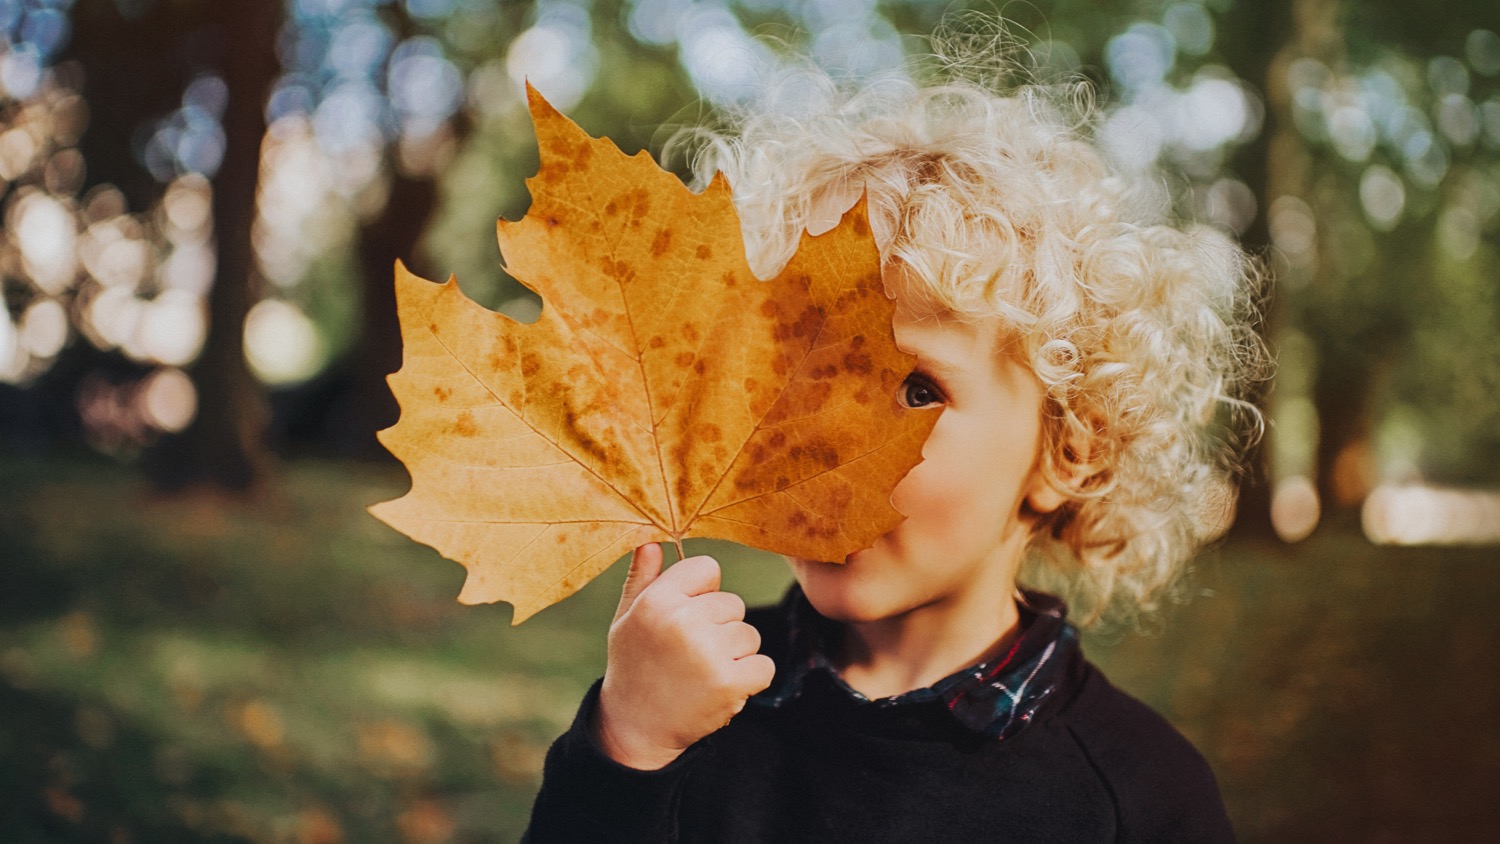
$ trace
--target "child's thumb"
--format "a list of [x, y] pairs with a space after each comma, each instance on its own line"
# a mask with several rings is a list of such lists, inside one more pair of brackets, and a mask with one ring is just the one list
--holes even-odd
[[629, 571], [624, 585], [620, 602], [614, 617], [618, 619], [627, 612], [639, 596], [661, 574], [663, 563], [663, 552], [659, 543], [650, 543], [636, 548], [633, 555]]

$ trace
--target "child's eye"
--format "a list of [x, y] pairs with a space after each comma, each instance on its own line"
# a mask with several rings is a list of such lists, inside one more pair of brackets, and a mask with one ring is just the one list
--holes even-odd
[[905, 380], [898, 391], [898, 401], [905, 407], [913, 409], [922, 408], [943, 403], [945, 399], [942, 393], [928, 377], [918, 372], [912, 372]]

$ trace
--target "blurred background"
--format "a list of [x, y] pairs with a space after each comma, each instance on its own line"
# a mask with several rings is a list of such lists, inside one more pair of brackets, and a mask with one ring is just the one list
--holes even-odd
[[[0, 841], [444, 842], [514, 840], [523, 828], [545, 750], [603, 664], [604, 634], [623, 570], [513, 630], [508, 606], [459, 607], [462, 569], [377, 523], [363, 508], [406, 491], [406, 475], [373, 441], [397, 413], [382, 379], [400, 364], [390, 268], [398, 256], [429, 279], [456, 273], [470, 297], [526, 320], [540, 305], [500, 269], [493, 221], [523, 215], [537, 156], [520, 89], [528, 77], [558, 108], [631, 154], [745, 96], [795, 48], [829, 68], [863, 74], [896, 67], [960, 3], [860, 0], [0, 0]], [[1107, 93], [1100, 137], [1122, 167], [1160, 170], [1161, 198], [1183, 215], [1237, 233], [1275, 274], [1263, 327], [1281, 363], [1261, 401], [1271, 422], [1224, 538], [1196, 563], [1196, 598], [1150, 630], [1090, 633], [1085, 647], [1118, 683], [1164, 712], [1209, 756], [1244, 841], [1490, 841], [1500, 823], [1500, 399], [1500, 9], [1490, 0], [1417, 4], [1392, 0], [1060, 0], [1003, 6], [1027, 65], [1045, 75], [1084, 74]], [[727, 562], [729, 585], [753, 603], [774, 600], [789, 581], [782, 565], [764, 555], [704, 542]]]

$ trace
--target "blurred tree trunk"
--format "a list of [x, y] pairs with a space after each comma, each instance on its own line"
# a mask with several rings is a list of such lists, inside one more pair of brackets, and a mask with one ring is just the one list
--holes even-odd
[[[390, 181], [389, 198], [379, 215], [361, 224], [356, 241], [362, 293], [360, 335], [340, 367], [348, 380], [344, 394], [336, 400], [326, 434], [338, 452], [357, 457], [385, 457], [375, 433], [396, 423], [399, 409], [385, 379], [402, 365], [402, 346], [396, 307], [393, 266], [399, 259], [420, 276], [435, 278], [440, 269], [421, 252], [421, 239], [439, 203], [439, 180], [446, 165], [474, 128], [470, 117], [462, 109], [431, 137], [405, 145], [399, 139], [388, 149]], [[417, 26], [401, 6], [383, 9], [399, 41], [418, 34]]]
[[375, 436], [376, 432], [395, 423], [399, 412], [385, 378], [400, 367], [402, 346], [397, 317], [394, 281], [394, 264], [399, 259], [421, 275], [432, 272], [418, 252], [421, 237], [437, 205], [438, 187], [434, 174], [409, 174], [396, 167], [392, 177], [389, 201], [379, 216], [359, 227], [357, 242], [362, 295], [360, 334], [346, 361], [349, 387], [333, 416], [331, 438], [340, 452], [352, 455], [374, 457], [383, 453]]
[[[1267, 289], [1256, 331], [1269, 341], [1278, 322], [1278, 299], [1275, 295], [1268, 210], [1273, 199], [1286, 191], [1291, 160], [1297, 157], [1295, 128], [1292, 124], [1285, 69], [1297, 49], [1297, 35], [1291, 28], [1294, 0], [1266, 0], [1256, 3], [1238, 3], [1225, 15], [1220, 43], [1233, 72], [1259, 89], [1265, 99], [1264, 125], [1254, 142], [1243, 147], [1233, 164], [1255, 196], [1257, 205], [1254, 218], [1240, 239], [1246, 250], [1262, 262]], [[1265, 538], [1273, 535], [1270, 513], [1271, 492], [1270, 453], [1265, 435], [1248, 448], [1239, 484], [1236, 518], [1230, 532], [1237, 537]], [[1259, 385], [1247, 398], [1265, 413], [1270, 382]]]
[[281, 2], [211, 2], [209, 14], [222, 50], [222, 70], [229, 94], [223, 122], [226, 145], [221, 167], [213, 180], [213, 212], [218, 266], [208, 299], [209, 326], [203, 352], [191, 372], [198, 395], [197, 416], [182, 434], [164, 439], [156, 447], [148, 465], [155, 485], [167, 490], [204, 485], [239, 491], [254, 491], [263, 480], [271, 462], [264, 437], [268, 422], [268, 405], [265, 390], [249, 370], [243, 349], [244, 321], [255, 298], [251, 230], [255, 214], [261, 144], [265, 131], [264, 106], [279, 69], [275, 48], [282, 12]]
[[89, 126], [77, 144], [87, 163], [86, 188], [107, 182], [122, 190], [131, 209], [146, 209], [161, 198], [162, 186], [137, 160], [132, 141], [146, 119], [163, 116], [180, 105], [184, 87], [189, 80], [186, 70], [196, 59], [188, 45], [204, 25], [204, 9], [159, 1], [126, 16], [113, 0], [80, 0], [71, 12], [72, 35], [65, 55], [84, 69], [83, 93], [88, 104]]

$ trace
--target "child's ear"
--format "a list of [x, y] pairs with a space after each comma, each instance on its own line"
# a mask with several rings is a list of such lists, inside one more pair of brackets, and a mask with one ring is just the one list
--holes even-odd
[[1029, 482], [1024, 499], [1026, 506], [1029, 511], [1038, 515], [1043, 515], [1053, 513], [1068, 500], [1066, 495], [1049, 482], [1044, 472], [1034, 471]]
[[1061, 460], [1063, 464], [1055, 468], [1061, 485], [1052, 481], [1053, 473], [1045, 471], [1040, 465], [1034, 469], [1025, 492], [1024, 500], [1028, 509], [1035, 514], [1043, 515], [1055, 512], [1071, 498], [1070, 491], [1082, 490], [1100, 470], [1097, 460], [1099, 451], [1093, 442], [1083, 443], [1072, 441], [1063, 446]]

